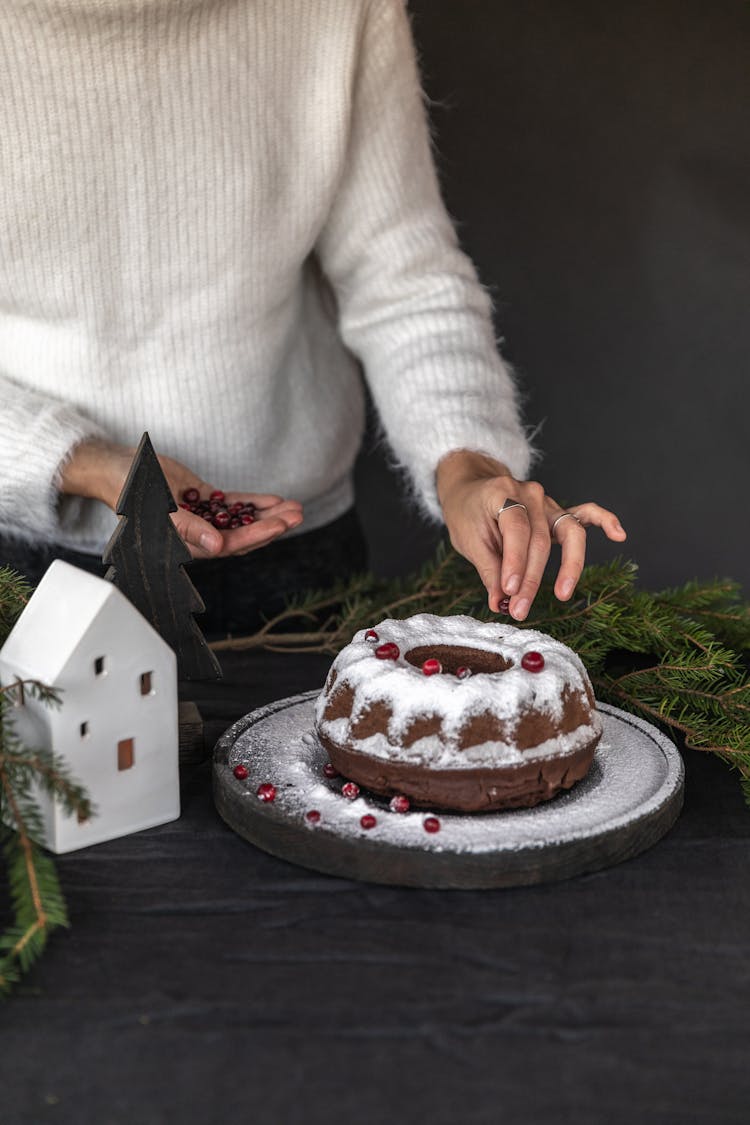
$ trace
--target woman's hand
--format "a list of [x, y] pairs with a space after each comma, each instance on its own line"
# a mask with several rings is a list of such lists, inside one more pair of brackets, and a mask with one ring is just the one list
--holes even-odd
[[510, 597], [509, 611], [516, 620], [525, 620], [540, 585], [553, 540], [562, 547], [561, 563], [554, 587], [555, 595], [563, 602], [571, 597], [584, 566], [587, 526], [599, 526], [612, 541], [624, 542], [626, 533], [613, 513], [594, 503], [585, 503], [564, 509], [548, 496], [537, 481], [518, 482], [505, 466], [484, 455], [462, 450], [449, 454], [440, 461], [436, 472], [437, 491], [453, 547], [475, 566], [488, 593], [488, 605], [493, 612], [498, 612], [502, 598]]
[[[194, 558], [201, 559], [245, 554], [264, 546], [303, 521], [302, 507], [299, 502], [268, 494], [230, 492], [225, 495], [228, 503], [240, 502], [253, 504], [256, 509], [254, 524], [223, 531], [208, 525], [202, 517], [181, 508], [172, 514], [172, 520]], [[99, 499], [114, 511], [136, 450], [92, 438], [76, 446], [69, 460], [63, 465], [60, 476], [60, 492]], [[186, 489], [196, 488], [202, 498], [207, 498], [216, 486], [204, 481], [183, 464], [167, 456], [158, 456], [159, 462], [176, 502], [180, 502]]]

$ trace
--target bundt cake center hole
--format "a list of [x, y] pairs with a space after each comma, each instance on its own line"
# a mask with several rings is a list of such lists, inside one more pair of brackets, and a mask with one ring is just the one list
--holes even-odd
[[512, 661], [506, 660], [500, 653], [468, 647], [438, 644], [429, 646], [420, 646], [412, 649], [404, 654], [404, 659], [415, 667], [421, 668], [426, 659], [436, 659], [440, 662], [443, 672], [455, 675], [460, 667], [467, 667], [472, 674], [483, 673], [496, 673], [505, 671], [512, 667]]

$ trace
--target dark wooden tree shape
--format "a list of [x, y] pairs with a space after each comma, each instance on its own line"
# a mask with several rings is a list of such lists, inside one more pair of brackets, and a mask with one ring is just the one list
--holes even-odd
[[203, 612], [205, 606], [183, 567], [192, 558], [169, 516], [177, 507], [147, 433], [144, 433], [135, 455], [116, 507], [120, 520], [103, 554], [103, 562], [110, 564], [104, 578], [113, 582], [152, 625], [176, 654], [179, 678], [183, 680], [209, 680], [221, 678], [221, 668], [193, 618], [193, 614]]

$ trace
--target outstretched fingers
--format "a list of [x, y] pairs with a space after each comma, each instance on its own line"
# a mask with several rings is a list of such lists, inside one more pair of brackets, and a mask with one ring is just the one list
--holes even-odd
[[535, 482], [526, 482], [523, 493], [523, 507], [500, 510], [496, 515], [502, 541], [503, 564], [502, 569], [502, 583], [505, 593], [510, 595], [509, 612], [517, 620], [524, 620], [539, 589], [549, 555], [551, 541], [544, 503], [545, 495], [543, 487]]
[[564, 509], [547, 495], [539, 481], [519, 481], [499, 462], [463, 450], [440, 461], [437, 474], [438, 494], [452, 546], [475, 566], [487, 591], [489, 607], [494, 613], [506, 608], [518, 622], [526, 618], [541, 585], [553, 541], [560, 545], [562, 552], [554, 593], [563, 601], [570, 597], [583, 571], [586, 546], [586, 526], [599, 526], [611, 540], [621, 542], [627, 537], [615, 514], [594, 503], [587, 503]]
[[528, 505], [523, 503], [517, 506], [498, 509], [495, 516], [502, 562], [501, 569], [501, 584], [504, 597], [516, 595], [521, 588], [526, 570], [531, 537], [531, 520]]
[[488, 595], [488, 604], [491, 611], [496, 613], [500, 611], [500, 604], [505, 595], [501, 579], [502, 563], [501, 541], [498, 531], [494, 529], [489, 531], [486, 536], [480, 537], [467, 555], [473, 563]]
[[559, 600], [566, 601], [571, 597], [583, 570], [587, 545], [585, 528], [582, 521], [571, 512], [566, 512], [550, 501], [548, 507], [548, 517], [550, 521], [550, 532], [552, 539], [561, 546], [561, 563], [554, 586], [554, 593]]
[[566, 601], [571, 597], [580, 578], [585, 564], [586, 546], [586, 527], [596, 526], [602, 529], [609, 538], [615, 541], [623, 541], [627, 536], [615, 514], [595, 503], [586, 503], [564, 510], [547, 497], [547, 510], [552, 538], [561, 546], [561, 563], [554, 587], [554, 591], [559, 600]]
[[613, 542], [625, 541], [626, 533], [615, 514], [595, 503], [586, 503], [567, 509], [562, 508], [544, 492], [543, 486], [535, 482], [523, 482], [515, 505], [497, 509], [495, 518], [499, 534], [500, 570], [500, 592], [488, 584], [487, 576], [494, 573], [489, 561], [484, 561], [479, 573], [490, 593], [489, 606], [496, 613], [503, 595], [509, 597], [508, 610], [514, 619], [521, 621], [527, 617], [541, 584], [553, 541], [561, 546], [561, 560], [554, 587], [555, 596], [564, 602], [571, 597], [581, 576], [585, 564], [587, 527], [600, 527]]
[[601, 528], [610, 540], [617, 541], [623, 541], [627, 538], [627, 534], [615, 513], [593, 502], [587, 502], [565, 510], [574, 514], [584, 527], [595, 526]]

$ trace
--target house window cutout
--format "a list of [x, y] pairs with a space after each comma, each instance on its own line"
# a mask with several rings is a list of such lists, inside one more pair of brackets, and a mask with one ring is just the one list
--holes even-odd
[[85, 721], [80, 724], [80, 738], [87, 738], [89, 735], [89, 725], [88, 721]]
[[118, 758], [118, 772], [132, 768], [134, 764], [134, 738], [128, 738], [119, 741], [117, 746]]
[[152, 678], [154, 674], [150, 671], [141, 673], [140, 678], [140, 694], [143, 696], [153, 694]]
[[94, 671], [96, 676], [99, 676], [105, 673], [105, 656], [98, 656], [94, 661]]

